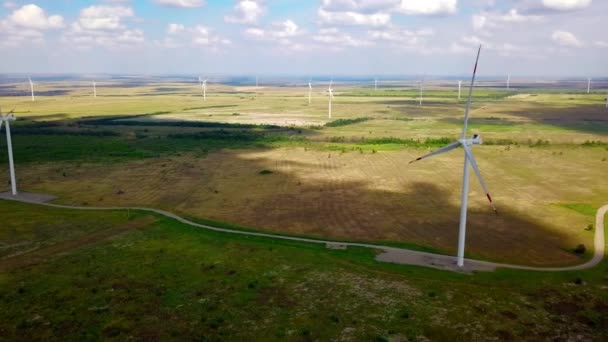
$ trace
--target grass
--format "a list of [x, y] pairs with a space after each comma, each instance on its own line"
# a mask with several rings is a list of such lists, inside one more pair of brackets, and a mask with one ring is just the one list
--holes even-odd
[[[252, 237], [236, 236], [194, 229], [164, 218], [139, 213], [109, 212], [97, 213], [48, 208], [0, 201], [0, 211], [15, 242], [31, 242], [32, 233], [47, 235], [50, 240], [75, 227], [91, 227], [95, 233], [140, 222], [135, 228], [118, 230], [116, 234], [46, 255], [44, 260], [35, 259], [36, 250], [14, 257], [38, 262], [8, 271], [6, 267], [13, 258], [0, 260], [0, 300], [4, 309], [0, 311], [0, 330], [7, 339], [182, 339], [276, 340], [308, 338], [326, 340], [343, 338], [360, 340], [401, 338], [456, 339], [504, 338], [539, 339], [574, 335], [587, 339], [606, 339], [606, 294], [600, 287], [606, 285], [606, 263], [591, 271], [554, 274], [507, 271], [469, 276], [421, 268], [378, 263], [373, 260], [373, 251], [366, 249], [329, 250], [317, 245]], [[63, 241], [79, 240], [79, 236], [64, 236]], [[20, 219], [26, 213], [33, 218], [26, 222]], [[40, 224], [49, 221], [58, 222], [55, 226]]]
[[[449, 143], [460, 135], [462, 104], [451, 100], [453, 88], [430, 88], [425, 96], [434, 105], [419, 107], [406, 97], [410, 89], [397, 87], [385, 92], [405, 96], [349, 96], [349, 92], [372, 91], [355, 87], [343, 87], [334, 103], [335, 122], [326, 123], [326, 101], [317, 94], [310, 106], [294, 88], [264, 88], [254, 99], [245, 88], [218, 86], [204, 103], [197, 90], [171, 83], [172, 94], [159, 94], [154, 84], [122, 89], [119, 84], [93, 100], [80, 89], [59, 97], [41, 97], [33, 104], [25, 98], [3, 98], [9, 107], [17, 106], [18, 116], [30, 118], [15, 123], [15, 154], [22, 188], [59, 195], [61, 201], [78, 204], [115, 205], [139, 204], [179, 211], [186, 215], [260, 229], [299, 235], [414, 245], [446, 253], [453, 253], [453, 236], [461, 160], [460, 151], [408, 166], [410, 160]], [[605, 115], [603, 106], [591, 106], [597, 95], [575, 95], [575, 101], [556, 93], [511, 96], [503, 90], [479, 89], [473, 106], [471, 132], [481, 132], [486, 145], [475, 149], [483, 172], [493, 175], [490, 187], [508, 215], [497, 221], [484, 210], [488, 208], [473, 184], [471, 223], [471, 255], [494, 260], [539, 264], [579, 263], [580, 259], [568, 252], [574, 243], [586, 243], [591, 238], [574, 228], [587, 224], [588, 218], [555, 208], [550, 203], [580, 202], [600, 206], [606, 194], [601, 171], [608, 156], [603, 144], [607, 141], [600, 118]], [[533, 232], [527, 241], [546, 241], [537, 245], [526, 243], [527, 253], [509, 247], [526, 232]], [[483, 236], [480, 232], [485, 227], [509, 233]], [[273, 177], [256, 177], [258, 170], [273, 170]], [[6, 154], [0, 152], [0, 163], [6, 163]], [[431, 186], [433, 178], [442, 180], [436, 187]]]

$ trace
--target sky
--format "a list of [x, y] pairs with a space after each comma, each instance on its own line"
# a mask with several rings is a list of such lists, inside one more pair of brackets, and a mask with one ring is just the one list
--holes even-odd
[[0, 1], [0, 73], [58, 73], [181, 74], [356, 75], [466, 75], [470, 73], [477, 48], [481, 43], [483, 47], [479, 72], [484, 75], [575, 77], [608, 77], [608, 0], [275, 0], [48, 0]]

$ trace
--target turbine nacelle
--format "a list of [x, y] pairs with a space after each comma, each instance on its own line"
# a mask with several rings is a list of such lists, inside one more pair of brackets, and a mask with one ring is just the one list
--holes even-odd
[[483, 144], [483, 141], [480, 135], [478, 134], [473, 134], [473, 136], [469, 139], [459, 139], [458, 142], [462, 145], [470, 146], [473, 145], [479, 145]]

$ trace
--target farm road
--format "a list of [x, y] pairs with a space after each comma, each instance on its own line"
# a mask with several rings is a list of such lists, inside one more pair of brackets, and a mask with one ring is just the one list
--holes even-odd
[[465, 259], [465, 267], [459, 268], [456, 264], [456, 257], [387, 246], [371, 244], [322, 240], [287, 236], [257, 232], [244, 231], [215, 227], [194, 222], [167, 211], [151, 208], [129, 207], [86, 207], [55, 204], [47, 202], [54, 198], [54, 196], [25, 193], [13, 196], [9, 193], [0, 193], [0, 199], [10, 200], [56, 208], [80, 210], [134, 210], [155, 213], [175, 220], [190, 226], [225, 233], [311, 243], [324, 244], [327, 248], [342, 249], [349, 247], [361, 247], [370, 248], [381, 251], [376, 257], [378, 261], [427, 267], [460, 272], [487, 271], [493, 271], [499, 268], [505, 268], [534, 271], [551, 272], [572, 271], [588, 269], [598, 265], [603, 259], [605, 252], [605, 235], [604, 228], [605, 216], [608, 211], [608, 204], [597, 210], [594, 240], [594, 256], [588, 261], [579, 265], [560, 267], [536, 267], [492, 262], [469, 259]]

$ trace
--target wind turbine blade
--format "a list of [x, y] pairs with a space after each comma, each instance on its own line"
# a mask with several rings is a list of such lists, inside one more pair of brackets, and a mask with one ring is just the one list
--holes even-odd
[[495, 213], [497, 213], [497, 210], [493, 202], [492, 198], [486, 185], [482, 177], [475, 159], [471, 150], [467, 145], [463, 144], [463, 147], [466, 154], [467, 158], [471, 164], [472, 167], [484, 191], [485, 192], [490, 204], [492, 207]]
[[464, 124], [463, 128], [462, 139], [466, 139], [467, 130], [468, 126], [468, 120], [471, 102], [471, 99], [476, 76], [477, 69], [481, 48], [482, 47], [480, 44], [478, 51], [472, 77], [471, 82], [469, 89], [469, 93], [465, 112]]
[[426, 158], [444, 153], [454, 149], [461, 145], [460, 142], [454, 142], [440, 149], [419, 157], [416, 159], [409, 162], [410, 164], [416, 161], [418, 161]]

